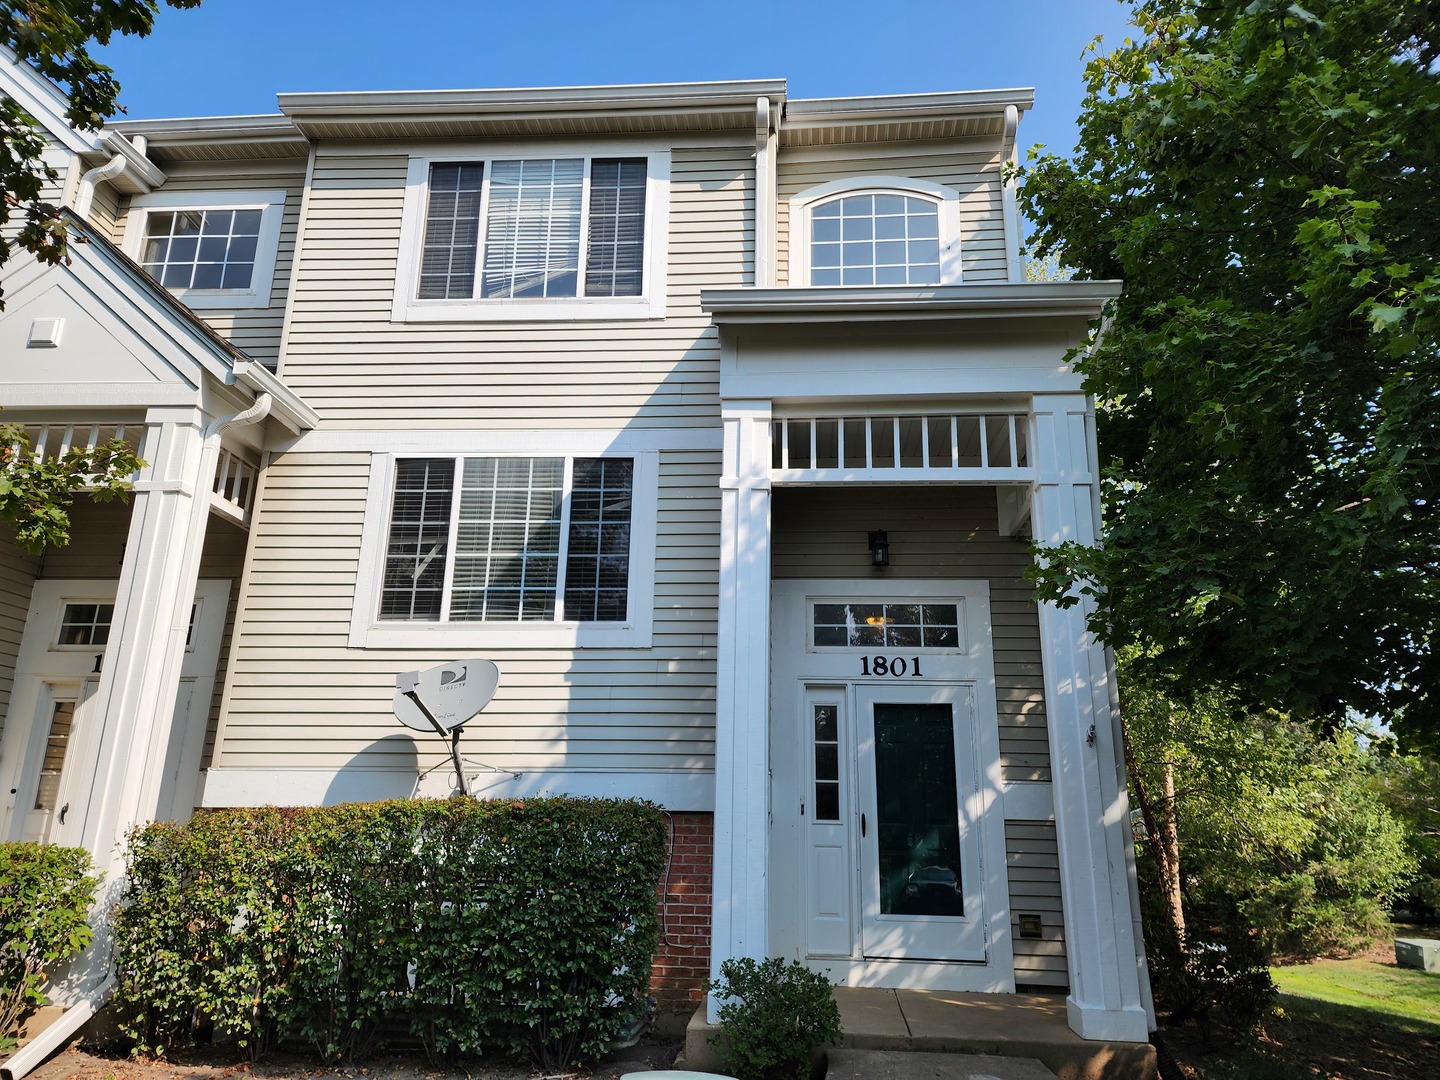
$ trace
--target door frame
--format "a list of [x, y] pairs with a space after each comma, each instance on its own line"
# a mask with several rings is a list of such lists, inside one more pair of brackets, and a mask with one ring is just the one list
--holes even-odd
[[[780, 579], [772, 582], [770, 753], [771, 766], [770, 805], [771, 844], [769, 874], [770, 954], [793, 958], [845, 985], [1013, 993], [1015, 989], [988, 581], [885, 578], [851, 579]], [[974, 766], [974, 789], [959, 795], [975, 833], [970, 847], [979, 866], [983, 959], [921, 960], [864, 957], [861, 944], [860, 811], [858, 760], [862, 700], [884, 686], [913, 693], [926, 686], [937, 690], [962, 684], [974, 686], [971, 752]], [[831, 948], [812, 949], [810, 923], [816, 900], [809, 881], [809, 822], [803, 804], [812, 781], [813, 754], [804, 725], [784, 721], [803, 714], [806, 703], [822, 699], [842, 702], [842, 818], [848, 838], [845, 872], [850, 889], [825, 915], [831, 928]], [[957, 649], [813, 648], [808, 623], [812, 604], [859, 599], [911, 602], [921, 598], [959, 602], [963, 639]], [[876, 676], [860, 664], [860, 657], [878, 652], [920, 654], [926, 669], [922, 676]], [[849, 925], [849, 956], [833, 946], [835, 927]]]
[[[99, 718], [86, 708], [85, 684], [93, 679], [108, 649], [103, 646], [67, 646], [59, 644], [59, 632], [66, 603], [114, 603], [118, 582], [114, 579], [58, 579], [38, 579], [33, 586], [5, 725], [0, 745], [0, 839], [20, 839], [36, 795], [44, 740], [37, 737], [49, 724], [55, 700], [70, 697], [70, 689], [79, 686], [76, 711], [57, 796], [57, 805], [69, 804], [75, 820], [81, 820], [91, 794], [90, 781], [76, 773], [86, 747], [93, 743]], [[195, 805], [201, 779], [200, 768], [231, 589], [229, 579], [202, 579], [196, 583], [195, 601], [200, 607], [182, 661], [177, 702], [188, 689], [188, 722], [179, 726], [166, 750], [165, 781], [161, 796], [161, 816], [184, 820]], [[45, 829], [54, 842], [66, 840], [53, 821]], [[111, 629], [120, 626], [124, 612], [115, 611]]]

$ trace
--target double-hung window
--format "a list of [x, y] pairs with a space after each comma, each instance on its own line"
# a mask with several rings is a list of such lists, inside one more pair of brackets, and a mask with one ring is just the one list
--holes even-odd
[[619, 151], [612, 153], [448, 159], [417, 158], [411, 163], [403, 244], [413, 258], [400, 261], [394, 316], [398, 320], [596, 318], [652, 317], [663, 313], [663, 227], [668, 161], [663, 154]]
[[133, 198], [127, 222], [124, 249], [160, 284], [195, 309], [269, 307], [285, 198], [284, 191], [264, 192], [162, 192]]
[[409, 630], [458, 634], [484, 627], [522, 634], [552, 628], [610, 630], [611, 644], [649, 617], [651, 569], [636, 562], [646, 560], [642, 517], [653, 516], [653, 499], [640, 498], [641, 514], [637, 519], [637, 483], [649, 484], [643, 475], [637, 480], [637, 458], [622, 456], [513, 456], [464, 454], [439, 456], [402, 456], [380, 462], [390, 470], [390, 494], [370, 629], [391, 640]]

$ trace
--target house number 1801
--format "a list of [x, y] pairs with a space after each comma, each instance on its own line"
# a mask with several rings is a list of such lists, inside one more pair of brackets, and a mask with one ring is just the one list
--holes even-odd
[[861, 656], [862, 676], [887, 676], [902, 677], [908, 675], [914, 677], [922, 677], [919, 655], [908, 659], [904, 657], [891, 658], [883, 655]]

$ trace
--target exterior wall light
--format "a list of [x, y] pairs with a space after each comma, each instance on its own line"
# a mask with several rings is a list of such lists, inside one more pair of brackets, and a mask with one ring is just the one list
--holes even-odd
[[888, 567], [890, 563], [890, 546], [886, 532], [882, 530], [869, 532], [870, 562], [872, 567], [878, 569]]

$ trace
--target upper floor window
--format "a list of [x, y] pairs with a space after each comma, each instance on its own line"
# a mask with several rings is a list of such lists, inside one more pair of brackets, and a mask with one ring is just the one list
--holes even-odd
[[926, 181], [900, 177], [866, 176], [830, 182], [803, 191], [790, 200], [791, 284], [818, 286], [848, 286], [952, 284], [960, 282], [958, 191]]
[[231, 193], [166, 192], [133, 198], [125, 235], [125, 249], [163, 286], [193, 308], [240, 308], [269, 306], [285, 195], [280, 191]]
[[414, 159], [411, 167], [402, 250], [413, 252], [414, 262], [401, 257], [393, 316], [398, 320], [598, 318], [654, 317], [663, 313], [664, 280], [663, 233], [667, 156], [656, 153], [548, 157], [494, 157], [487, 159]]

